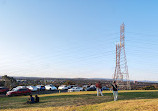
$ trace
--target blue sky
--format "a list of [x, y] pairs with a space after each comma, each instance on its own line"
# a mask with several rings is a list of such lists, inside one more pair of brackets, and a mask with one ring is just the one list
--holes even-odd
[[101, 1], [93, 0], [64, 0], [66, 1], [58, 0], [32, 0], [0, 0], [0, 75], [6, 74], [12, 76], [26, 76], [49, 77], [62, 77], [73, 78], [79, 77], [86, 78], [84, 77], [93, 78], [111, 78], [115, 68], [115, 45], [119, 40], [120, 25], [124, 22], [125, 24], [125, 37], [126, 53], [130, 77], [130, 79], [137, 80], [152, 80], [156, 81], [158, 77], [157, 66], [158, 68], [158, 62], [157, 58], [158, 54], [157, 47], [158, 49], [158, 31], [157, 33], [158, 25], [158, 16], [157, 12], [158, 8], [157, 6], [158, 2], [155, 0], [150, 1], [144, 0], [134, 0], [130, 1], [124, 0], [99, 0]]

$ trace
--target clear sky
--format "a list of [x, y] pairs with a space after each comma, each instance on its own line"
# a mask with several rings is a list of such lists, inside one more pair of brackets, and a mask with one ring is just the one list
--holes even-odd
[[54, 77], [80, 78], [111, 78], [115, 68], [115, 45], [119, 40], [120, 25], [124, 22], [125, 24], [125, 37], [126, 53], [130, 77], [133, 80], [149, 80], [158, 81], [158, 49], [157, 51], [158, 45], [158, 1], [156, 0], [148, 1], [150, 0], [82, 0], [0, 0], [0, 75], [19, 76]]

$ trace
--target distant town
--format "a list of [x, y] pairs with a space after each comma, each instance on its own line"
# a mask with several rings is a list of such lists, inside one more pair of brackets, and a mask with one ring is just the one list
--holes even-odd
[[[104, 86], [110, 89], [111, 88], [111, 84], [113, 81], [112, 79], [108, 79], [94, 78], [51, 78], [29, 77], [12, 77], [5, 75], [4, 76], [0, 76], [0, 87], [6, 87], [10, 89], [11, 89], [18, 86], [28, 86], [45, 85], [52, 84], [56, 87], [59, 87], [61, 85], [76, 85], [80, 87], [84, 86], [85, 85], [95, 85], [99, 80], [102, 84], [102, 86]], [[158, 82], [156, 81], [132, 81], [134, 80], [130, 81], [131, 89], [134, 90], [153, 90], [158, 89]]]

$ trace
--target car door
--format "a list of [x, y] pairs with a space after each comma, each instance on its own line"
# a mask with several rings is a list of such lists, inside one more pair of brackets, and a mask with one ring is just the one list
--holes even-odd
[[22, 89], [18, 89], [15, 94], [16, 95], [21, 95]]
[[80, 89], [81, 88], [77, 87], [77, 91], [80, 91]]
[[19, 90], [18, 94], [21, 95], [25, 94], [26, 90], [24, 89], [19, 89]]
[[26, 94], [28, 94], [28, 89], [23, 89], [22, 93], [25, 95]]

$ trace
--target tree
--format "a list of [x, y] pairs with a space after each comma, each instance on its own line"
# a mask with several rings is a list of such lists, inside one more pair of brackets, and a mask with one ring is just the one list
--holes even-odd
[[5, 87], [12, 88], [16, 86], [17, 84], [16, 78], [15, 80], [13, 77], [10, 77], [6, 75], [4, 75], [3, 77], [2, 75], [2, 80], [5, 81]]

